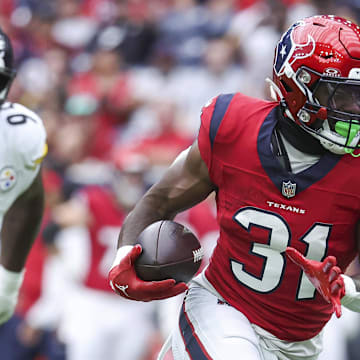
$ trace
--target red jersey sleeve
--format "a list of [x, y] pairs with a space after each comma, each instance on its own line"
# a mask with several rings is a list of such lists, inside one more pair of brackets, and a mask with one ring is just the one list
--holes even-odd
[[198, 144], [201, 156], [204, 161], [210, 170], [211, 164], [211, 145], [210, 141], [209, 132], [211, 121], [215, 106], [217, 98], [217, 96], [211, 100], [202, 108], [201, 115], [201, 121], [200, 128], [198, 136]]
[[208, 168], [210, 177], [215, 185], [219, 185], [221, 180], [218, 175], [221, 174], [221, 171], [212, 171], [213, 161], [213, 150], [215, 143], [215, 139], [217, 143], [219, 139], [218, 132], [223, 119], [228, 110], [230, 104], [235, 94], [222, 94], [216, 97], [203, 107], [201, 115], [201, 123], [198, 138], [198, 144], [201, 156]]

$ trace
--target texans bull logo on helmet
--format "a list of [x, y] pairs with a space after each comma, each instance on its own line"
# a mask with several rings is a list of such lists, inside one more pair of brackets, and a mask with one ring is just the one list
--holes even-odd
[[308, 34], [307, 42], [304, 44], [297, 44], [294, 40], [292, 34], [296, 27], [305, 25], [303, 21], [299, 21], [294, 24], [290, 27], [286, 33], [284, 33], [278, 44], [276, 48], [274, 67], [274, 71], [278, 76], [284, 73], [286, 68], [286, 64], [292, 65], [295, 60], [304, 58], [308, 57], [312, 55], [315, 49], [315, 42], [312, 36]]

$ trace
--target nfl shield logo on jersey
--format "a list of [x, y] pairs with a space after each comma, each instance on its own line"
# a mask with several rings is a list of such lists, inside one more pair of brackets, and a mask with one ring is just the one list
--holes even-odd
[[291, 183], [291, 181], [289, 181], [287, 182], [283, 181], [282, 186], [282, 195], [288, 198], [294, 197], [296, 193], [296, 183]]
[[14, 169], [10, 167], [4, 167], [4, 168], [0, 170], [0, 190], [4, 192], [9, 190], [14, 187], [15, 184], [17, 179], [16, 174]]

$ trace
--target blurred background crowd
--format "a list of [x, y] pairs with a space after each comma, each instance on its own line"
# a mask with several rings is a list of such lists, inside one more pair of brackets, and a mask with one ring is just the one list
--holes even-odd
[[[176, 320], [177, 307], [181, 299], [143, 304], [126, 301], [111, 293], [106, 280], [106, 275], [114, 257], [118, 233], [123, 219], [139, 198], [180, 152], [191, 144], [197, 134], [202, 106], [219, 93], [242, 92], [248, 95], [269, 98], [264, 78], [272, 76], [272, 61], [276, 42], [289, 25], [299, 18], [316, 14], [335, 14], [358, 22], [360, 18], [360, 0], [323, 1], [285, 0], [0, 0], [0, 26], [10, 37], [15, 53], [17, 73], [8, 100], [23, 104], [41, 116], [47, 130], [49, 153], [44, 162], [44, 182], [46, 193], [46, 209], [40, 234], [31, 251], [16, 316], [0, 329], [0, 351], [2, 360], [152, 360]], [[359, 358], [359, 316], [345, 312], [341, 320], [330, 322], [325, 337], [326, 349], [323, 359], [351, 360]], [[209, 255], [216, 241], [217, 231], [213, 198], [180, 215], [177, 219], [191, 228], [201, 240]]]

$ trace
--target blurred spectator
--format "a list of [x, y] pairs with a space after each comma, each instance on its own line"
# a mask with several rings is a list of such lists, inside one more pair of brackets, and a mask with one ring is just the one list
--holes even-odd
[[57, 18], [51, 30], [51, 34], [58, 44], [60, 44], [70, 50], [77, 50], [86, 46], [97, 30], [97, 24], [95, 20], [82, 14], [81, 10], [82, 0], [62, 0], [60, 1], [56, 1], [56, 8]]
[[[22, 45], [22, 49], [18, 49], [18, 59], [22, 61], [30, 57], [42, 57], [46, 51], [55, 46], [56, 42], [51, 33], [54, 24], [55, 18], [52, 13], [42, 12], [37, 13], [35, 12], [29, 12], [29, 9], [23, 8], [23, 16], [26, 16], [24, 20], [16, 19], [19, 21], [18, 28], [18, 39]], [[13, 16], [13, 22], [15, 19]]]
[[112, 0], [85, 0], [83, 1], [82, 2], [82, 14], [87, 17], [88, 17], [95, 19], [98, 23], [108, 21], [113, 17], [114, 9], [114, 4]]
[[[59, 336], [66, 342], [67, 360], [98, 360], [102, 359], [117, 360], [121, 358], [129, 360], [141, 360], [147, 354], [153, 331], [153, 304], [136, 303], [125, 300], [121, 301], [112, 292], [106, 280], [108, 268], [111, 264], [113, 251], [116, 247], [117, 239], [121, 224], [128, 211], [132, 209], [138, 199], [145, 191], [144, 175], [148, 166], [146, 160], [134, 154], [131, 163], [120, 154], [115, 153], [115, 165], [114, 181], [109, 187], [91, 186], [83, 187], [66, 202], [58, 206], [53, 212], [53, 219], [60, 231], [52, 238], [59, 252], [58, 259], [62, 266], [62, 272], [56, 274], [66, 279], [67, 288], [57, 290], [67, 292], [61, 303], [62, 311], [59, 320]], [[52, 282], [60, 283], [62, 279], [53, 278]]]
[[13, 0], [2, 0], [0, 4], [0, 18], [3, 22], [3, 18], [10, 18], [11, 15], [14, 10], [15, 6], [15, 1]]
[[[84, 93], [72, 96], [67, 99], [65, 105], [65, 113], [62, 120], [62, 126], [58, 128], [54, 140], [52, 151], [52, 160], [57, 164], [56, 167], [65, 170], [65, 168], [82, 161], [89, 157], [93, 150], [94, 143], [98, 140], [101, 142], [102, 138], [96, 138], [95, 142], [89, 142], [89, 139], [94, 137], [96, 129], [96, 116], [98, 108], [98, 100], [89, 94]], [[108, 148], [109, 145], [104, 146]]]
[[229, 29], [229, 34], [237, 43], [239, 55], [243, 60], [245, 70], [251, 80], [251, 84], [247, 91], [251, 94], [262, 98], [268, 97], [267, 89], [269, 87], [265, 84], [264, 79], [272, 76], [272, 63], [263, 60], [267, 58], [273, 59], [275, 46], [280, 36], [285, 29], [284, 25], [286, 13], [286, 8], [281, 0], [272, 0], [265, 2], [260, 1], [240, 12], [233, 18], [231, 25]]
[[150, 165], [148, 159], [145, 154], [120, 147], [117, 150], [115, 147], [112, 158], [116, 169], [116, 173], [111, 182], [112, 188], [118, 202], [122, 207], [126, 213], [130, 212], [147, 189], [152, 184], [149, 184], [147, 174], [150, 169]]
[[[139, 104], [132, 91], [130, 74], [126, 71], [121, 69], [122, 60], [118, 53], [114, 51], [109, 51], [99, 47], [93, 54], [91, 67], [88, 71], [80, 73], [75, 76], [69, 81], [68, 88], [68, 95], [73, 96], [80, 94], [90, 94], [98, 103], [98, 107], [96, 117], [96, 132], [99, 137], [106, 137], [101, 141], [105, 141], [113, 142], [117, 131], [121, 131], [122, 127], [126, 126], [129, 116]], [[96, 153], [96, 157], [107, 158], [108, 152], [103, 150]]]
[[130, 133], [136, 133], [138, 126], [141, 126], [141, 122], [147, 119], [134, 119], [133, 123], [129, 125], [128, 132], [124, 136], [132, 136], [133, 140], [128, 146], [133, 151], [143, 154], [148, 160], [151, 166], [148, 175], [151, 183], [161, 175], [163, 171], [174, 159], [181, 151], [191, 145], [193, 139], [184, 132], [182, 114], [179, 110], [178, 106], [173, 99], [168, 99], [162, 98], [153, 101], [149, 107], [149, 111], [148, 115], [152, 117], [152, 129], [145, 135], [143, 132], [141, 137], [136, 137]]
[[183, 136], [193, 139], [198, 131], [200, 120], [200, 114], [202, 106], [219, 92], [228, 93], [239, 91], [250, 93], [250, 79], [237, 59], [234, 43], [229, 38], [215, 38], [207, 42], [205, 51], [202, 57], [202, 66], [175, 66], [174, 54], [162, 48], [158, 49], [154, 61], [155, 66], [134, 70], [132, 78], [133, 86], [137, 98], [143, 100], [144, 106], [139, 107], [131, 118], [128, 129], [120, 140], [129, 139], [130, 142], [136, 140], [136, 135], [146, 135], [152, 132], [152, 127], [157, 125], [151, 103], [172, 101], [175, 105], [180, 118], [175, 124], [177, 131]]
[[[168, 99], [173, 97], [173, 101], [177, 102], [176, 93], [181, 90], [177, 82], [179, 69], [176, 65], [176, 61], [174, 53], [165, 47], [158, 46], [155, 49], [149, 66], [137, 67], [131, 69], [131, 82], [134, 95], [141, 104], [134, 112], [131, 116], [129, 124], [130, 131], [125, 131], [120, 138], [120, 142], [129, 143], [144, 135], [146, 136], [156, 125], [152, 110], [152, 103], [157, 101], [162, 98]], [[134, 129], [134, 122], [136, 130], [132, 133], [130, 129]]]
[[114, 5], [112, 11], [113, 19], [109, 22], [105, 22], [96, 34], [89, 45], [90, 52], [94, 48], [101, 48], [107, 50], [111, 50], [120, 53], [126, 65], [137, 65], [146, 63], [150, 57], [156, 37], [156, 30], [155, 25], [150, 17], [149, 9], [149, 5], [147, 1], [139, 0], [114, 0]]
[[224, 0], [220, 1], [214, 0], [209, 0], [205, 3], [206, 5], [206, 14], [208, 18], [205, 28], [206, 37], [209, 39], [217, 37], [223, 37], [226, 33], [228, 29], [230, 23], [234, 15], [234, 6], [235, 0]]
[[226, 38], [216, 38], [208, 41], [201, 59], [203, 65], [199, 68], [195, 67], [183, 67], [177, 71], [175, 83], [177, 84], [177, 89], [174, 98], [178, 103], [180, 108], [185, 110], [185, 115], [183, 121], [183, 132], [194, 137], [198, 130], [200, 123], [200, 114], [202, 106], [215, 96], [217, 92], [222, 93], [231, 93], [239, 91], [246, 94], [250, 92], [250, 80], [241, 63], [239, 63], [233, 42]]
[[[18, 72], [18, 77], [14, 84], [14, 89], [11, 90], [10, 96], [19, 100], [24, 104], [32, 108], [40, 109], [51, 106], [54, 110], [59, 111], [61, 97], [64, 92], [64, 82], [67, 78], [67, 58], [66, 54], [61, 48], [53, 47], [43, 53], [41, 57], [30, 57], [23, 61], [19, 67]], [[38, 76], [40, 71], [42, 76]]]
[[173, 0], [173, 7], [167, 12], [163, 18], [159, 19], [158, 29], [159, 33], [158, 41], [162, 46], [171, 50], [175, 55], [178, 64], [183, 65], [190, 65], [199, 64], [206, 45], [206, 36], [205, 29], [207, 22], [207, 15], [202, 6], [197, 5], [195, 0]]

